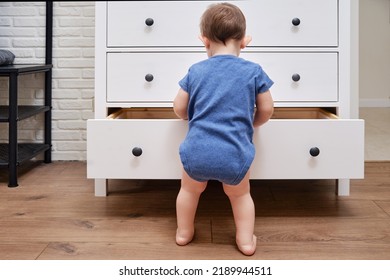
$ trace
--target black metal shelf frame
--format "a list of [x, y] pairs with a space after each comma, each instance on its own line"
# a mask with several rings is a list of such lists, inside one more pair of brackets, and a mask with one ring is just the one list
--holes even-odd
[[[20, 106], [19, 104], [18, 109], [18, 114], [17, 121], [23, 120], [40, 113], [43, 112], [50, 110], [50, 107], [46, 106]], [[9, 122], [9, 110], [8, 106], [0, 106], [0, 122]]]
[[[21, 143], [17, 144], [17, 157], [16, 166], [18, 166], [24, 162], [27, 161], [36, 156], [51, 149], [51, 147], [49, 144], [33, 143]], [[9, 145], [7, 144], [0, 144], [0, 166], [8, 166], [9, 162]]]
[[[0, 106], [0, 122], [4, 123], [8, 122], [9, 126], [9, 135], [8, 144], [0, 143], [0, 167], [4, 166], [8, 167], [9, 178], [8, 187], [14, 187], [18, 186], [17, 175], [17, 167], [22, 163], [33, 158], [44, 151], [44, 163], [51, 163], [51, 120], [52, 98], [52, 40], [53, 18], [53, 1], [46, 1], [46, 35], [45, 58], [45, 64], [16, 64], [0, 67], [0, 76], [6, 76], [9, 80], [9, 102], [8, 106]], [[20, 75], [32, 74], [44, 72], [45, 78], [44, 88], [45, 94], [43, 106], [22, 106], [18, 105], [18, 79]], [[18, 122], [22, 120], [33, 116], [40, 113], [44, 113], [44, 143], [19, 143], [17, 138]]]

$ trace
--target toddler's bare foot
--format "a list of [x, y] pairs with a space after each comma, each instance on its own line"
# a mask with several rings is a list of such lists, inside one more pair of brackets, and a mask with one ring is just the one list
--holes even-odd
[[254, 254], [256, 250], [257, 240], [257, 238], [254, 234], [253, 237], [251, 244], [239, 244], [238, 240], [237, 243], [237, 245], [239, 250], [245, 255], [250, 256]]
[[183, 246], [186, 245], [192, 241], [194, 234], [194, 232], [192, 231], [183, 231], [183, 230], [179, 232], [179, 229], [177, 229], [176, 236], [176, 241], [177, 245]]

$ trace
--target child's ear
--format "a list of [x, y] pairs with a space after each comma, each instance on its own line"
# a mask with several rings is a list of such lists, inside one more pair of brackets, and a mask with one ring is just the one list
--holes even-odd
[[244, 37], [241, 41], [240, 48], [243, 49], [252, 41], [252, 37], [248, 35]]
[[208, 48], [210, 47], [210, 40], [206, 37], [202, 35], [197, 36], [199, 37], [199, 38], [207, 49]]

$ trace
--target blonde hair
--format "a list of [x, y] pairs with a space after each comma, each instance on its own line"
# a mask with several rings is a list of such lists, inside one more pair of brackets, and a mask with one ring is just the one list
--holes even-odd
[[246, 27], [246, 20], [244, 15], [240, 9], [236, 6], [229, 3], [221, 3], [212, 5], [206, 10], [202, 16], [200, 26], [201, 35], [206, 37], [210, 40], [216, 42], [221, 42], [225, 44], [227, 40], [231, 39], [240, 40], [245, 37]]

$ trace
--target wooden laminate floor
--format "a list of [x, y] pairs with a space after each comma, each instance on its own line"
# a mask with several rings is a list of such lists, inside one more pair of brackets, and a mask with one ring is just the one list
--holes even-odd
[[37, 163], [21, 168], [19, 179], [20, 186], [16, 188], [7, 188], [7, 171], [0, 168], [0, 259], [84, 259], [169, 259], [330, 259], [334, 260], [345, 259], [390, 259], [390, 162], [366, 162], [366, 175], [364, 180], [353, 180], [350, 197], [338, 197], [334, 194], [335, 180], [252, 181], [252, 192], [256, 207], [256, 233], [258, 237], [257, 251], [253, 257], [245, 257], [236, 249], [234, 238], [234, 227], [230, 205], [219, 184], [213, 181], [202, 196], [196, 221], [196, 237], [192, 243], [184, 247], [177, 246], [174, 241], [176, 227], [175, 212], [175, 201], [180, 181], [139, 181], [117, 180], [110, 181], [110, 195], [106, 197], [94, 197], [93, 180], [86, 179], [86, 162], [54, 162], [50, 164]]

